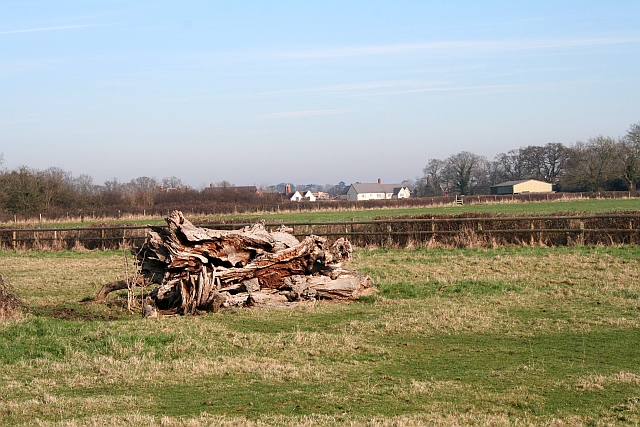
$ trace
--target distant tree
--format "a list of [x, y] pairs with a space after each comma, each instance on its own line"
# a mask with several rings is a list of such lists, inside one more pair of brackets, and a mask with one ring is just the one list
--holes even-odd
[[64, 207], [70, 207], [73, 197], [71, 186], [70, 186], [72, 177], [71, 173], [65, 171], [59, 168], [52, 167], [37, 173], [37, 178], [42, 208], [47, 213], [53, 206]]
[[569, 149], [569, 158], [566, 176], [562, 183], [562, 188], [580, 191], [597, 191], [614, 189], [616, 179], [622, 179], [622, 170], [621, 143], [610, 137], [599, 136], [590, 139], [586, 142], [578, 142]]
[[435, 159], [433, 158], [428, 160], [427, 164], [423, 169], [423, 176], [416, 181], [414, 193], [419, 197], [426, 196], [440, 196], [448, 192], [447, 166], [446, 162], [440, 159]]
[[486, 173], [488, 161], [484, 156], [480, 156], [467, 151], [462, 152], [451, 156], [445, 160], [445, 175], [447, 179], [459, 193], [463, 195], [474, 194], [487, 186], [487, 178]]
[[93, 182], [93, 178], [86, 174], [82, 174], [78, 176], [71, 179], [70, 186], [73, 192], [80, 196], [87, 196], [92, 195], [97, 193], [97, 189]]
[[133, 179], [129, 184], [132, 191], [134, 195], [136, 204], [139, 206], [152, 206], [154, 193], [157, 191], [158, 183], [156, 179], [144, 176]]
[[2, 182], [0, 182], [0, 187], [3, 191], [3, 205], [5, 210], [13, 214], [35, 214], [42, 210], [42, 203], [37, 174], [37, 172], [25, 166], [21, 166], [18, 169], [2, 175]]
[[544, 146], [530, 146], [520, 149], [521, 160], [525, 166], [525, 178], [533, 178], [547, 182], [556, 183], [565, 172], [569, 156], [569, 151], [562, 143], [549, 143]]
[[115, 206], [120, 205], [127, 195], [128, 191], [127, 186], [119, 182], [117, 178], [113, 178], [113, 179], [105, 181], [102, 187], [99, 188], [99, 190], [103, 204], [110, 206]]
[[630, 190], [635, 190], [640, 182], [640, 122], [631, 126], [622, 141], [622, 146], [621, 151], [624, 165], [623, 168], [623, 177]]
[[[509, 151], [506, 153], [501, 153], [496, 156], [494, 162], [494, 168], [496, 181], [510, 181], [520, 180], [531, 177], [532, 173], [531, 171], [530, 162], [524, 154], [527, 149], [515, 149]], [[494, 182], [493, 184], [499, 183], [498, 182]]]
[[223, 181], [216, 182], [215, 185], [216, 187], [220, 188], [224, 188], [233, 187], [234, 185], [229, 182], [225, 180], [221, 180]]
[[178, 178], [174, 176], [170, 176], [172, 177], [166, 177], [162, 179], [162, 185], [166, 188], [176, 188], [183, 187], [184, 185], [181, 179]]

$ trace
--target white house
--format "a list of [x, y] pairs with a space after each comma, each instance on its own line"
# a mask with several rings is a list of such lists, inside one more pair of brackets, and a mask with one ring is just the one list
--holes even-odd
[[299, 202], [304, 199], [303, 198], [302, 194], [298, 191], [294, 191], [296, 192], [290, 192], [285, 194], [285, 197], [292, 201]]
[[306, 191], [302, 192], [295, 190], [297, 191], [285, 193], [285, 197], [291, 201], [300, 202], [307, 201], [312, 202], [316, 202], [317, 198], [316, 194], [315, 194], [310, 191]]
[[410, 197], [411, 191], [407, 184], [382, 184], [382, 182], [379, 178], [377, 183], [358, 183], [352, 184], [346, 188], [340, 196], [341, 199], [346, 200], [358, 201], [365, 200], [380, 200], [406, 198]]

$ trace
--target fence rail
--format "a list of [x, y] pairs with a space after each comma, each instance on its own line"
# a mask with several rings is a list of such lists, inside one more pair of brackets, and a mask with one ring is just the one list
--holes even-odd
[[[272, 230], [284, 225], [293, 229], [293, 235], [298, 236], [313, 234], [326, 237], [332, 240], [343, 236], [358, 246], [400, 246], [434, 244], [454, 246], [516, 244], [565, 245], [580, 244], [638, 244], [640, 240], [640, 213], [625, 214], [548, 216], [486, 217], [450, 217], [408, 218], [331, 222], [265, 222], [265, 228]], [[0, 229], [0, 250], [29, 249], [44, 249], [55, 250], [82, 247], [89, 249], [111, 249], [142, 244], [148, 237], [148, 226], [102, 226], [98, 227], [52, 228], [22, 228]], [[253, 224], [246, 223], [224, 224], [209, 224], [195, 224], [204, 228], [236, 229]]]

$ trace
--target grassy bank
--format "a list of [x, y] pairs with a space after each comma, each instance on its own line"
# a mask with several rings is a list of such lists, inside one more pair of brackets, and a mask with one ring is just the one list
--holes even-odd
[[350, 304], [325, 304], [293, 309], [238, 310], [200, 316], [146, 320], [123, 310], [124, 295], [116, 295], [106, 304], [79, 303], [95, 294], [102, 283], [123, 276], [124, 259], [121, 252], [0, 253], [0, 272], [22, 296], [32, 312], [21, 319], [0, 324], [0, 422], [4, 425], [319, 425], [567, 425], [634, 425], [640, 422], [640, 274], [640, 247], [504, 248], [483, 250], [358, 250], [350, 266], [371, 275], [380, 290], [378, 295]]

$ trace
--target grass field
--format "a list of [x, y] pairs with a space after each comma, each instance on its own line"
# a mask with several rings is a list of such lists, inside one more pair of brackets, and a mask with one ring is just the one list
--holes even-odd
[[[385, 209], [324, 210], [293, 212], [270, 213], [239, 215], [222, 215], [206, 217], [198, 216], [191, 216], [187, 211], [183, 212], [194, 223], [215, 219], [247, 218], [248, 222], [263, 219], [269, 222], [322, 222], [360, 220], [365, 220], [380, 216], [399, 216], [429, 214], [453, 214], [471, 212], [485, 212], [511, 214], [515, 215], [524, 214], [549, 214], [557, 212], [591, 213], [604, 213], [608, 212], [640, 210], [640, 199], [633, 198], [629, 199], [582, 199], [546, 202], [506, 203], [467, 205], [460, 206], [456, 205], [413, 208]], [[124, 223], [144, 225], [149, 224], [156, 225], [165, 223], [163, 218], [141, 217], [132, 217], [128, 218], [93, 221], [89, 219], [83, 223], [76, 220], [72, 221], [65, 221], [34, 223], [33, 226], [70, 227], [86, 226], [94, 222], [99, 223], [111, 223], [115, 225]], [[318, 204], [319, 209], [324, 205]]]
[[0, 274], [10, 282], [31, 309], [30, 314], [0, 324], [0, 424], [5, 425], [76, 426], [119, 426], [300, 425], [309, 426], [530, 425], [573, 426], [638, 425], [640, 421], [640, 247], [515, 247], [475, 250], [432, 249], [404, 250], [357, 250], [349, 267], [371, 274], [380, 293], [350, 304], [326, 304], [290, 309], [234, 310], [194, 317], [144, 319], [123, 309], [124, 295], [113, 296], [107, 304], [80, 303], [96, 294], [102, 283], [123, 276], [125, 261], [122, 252], [0, 252]]
[[[264, 214], [258, 217], [269, 222], [273, 221], [294, 222], [322, 222], [360, 220], [365, 220], [380, 216], [400, 216], [430, 214], [454, 214], [472, 212], [485, 212], [511, 214], [515, 215], [524, 214], [549, 214], [557, 212], [570, 212], [599, 213], [619, 211], [640, 210], [640, 199], [584, 199], [566, 201], [519, 203], [508, 203], [416, 208], [358, 210], [342, 211], [319, 211]], [[254, 215], [246, 215], [245, 218], [259, 218]]]

